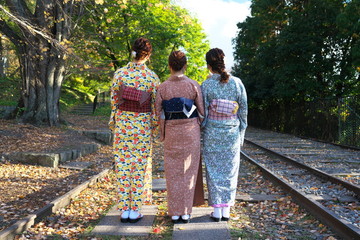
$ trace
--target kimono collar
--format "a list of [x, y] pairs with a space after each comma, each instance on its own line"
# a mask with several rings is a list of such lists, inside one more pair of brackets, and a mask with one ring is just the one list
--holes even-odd
[[181, 75], [183, 76], [171, 76], [167, 79], [170, 81], [179, 81], [189, 78], [185, 75]]
[[140, 69], [143, 70], [147, 67], [145, 63], [141, 63], [129, 62], [127, 65], [128, 68]]
[[220, 76], [221, 78], [220, 74], [216, 73], [213, 73], [210, 78], [215, 80], [219, 80]]

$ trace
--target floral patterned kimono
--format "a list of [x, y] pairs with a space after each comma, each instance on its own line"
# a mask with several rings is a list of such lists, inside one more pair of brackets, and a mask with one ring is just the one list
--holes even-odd
[[[151, 157], [152, 153], [152, 137], [157, 136], [158, 127], [158, 123], [155, 111], [155, 100], [156, 90], [159, 83], [158, 76], [144, 64], [139, 64], [131, 62], [124, 67], [120, 68], [115, 72], [111, 92], [111, 104], [112, 108], [109, 126], [114, 135], [113, 147], [115, 160], [116, 172], [118, 183], [117, 189], [119, 194], [118, 207], [120, 211], [132, 210], [137, 211], [141, 210], [142, 202], [151, 202], [152, 172], [152, 161]], [[120, 89], [122, 85], [150, 93], [151, 97], [151, 112], [137, 112], [121, 110], [117, 108], [117, 100], [114, 93]]]
[[202, 83], [202, 89], [205, 106], [205, 119], [202, 124], [203, 130], [203, 159], [205, 164], [206, 170], [207, 185], [209, 193], [209, 205], [215, 207], [225, 207], [232, 206], [235, 201], [237, 183], [240, 161], [240, 146], [243, 144], [245, 132], [247, 125], [247, 98], [245, 88], [240, 79], [232, 76], [231, 75], [228, 83], [220, 83], [220, 74], [214, 74]]

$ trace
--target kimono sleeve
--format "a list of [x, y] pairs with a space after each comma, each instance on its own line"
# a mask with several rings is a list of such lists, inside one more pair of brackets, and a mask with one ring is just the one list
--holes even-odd
[[204, 120], [202, 122], [201, 126], [203, 129], [206, 125], [208, 117], [209, 101], [207, 92], [208, 90], [207, 86], [206, 81], [201, 85], [201, 90], [203, 99], [204, 113]]
[[196, 93], [195, 104], [197, 108], [198, 114], [199, 114], [200, 124], [203, 121], [205, 113], [204, 112], [204, 102], [202, 92], [200, 85], [196, 82], [194, 88]]
[[242, 146], [244, 141], [245, 133], [245, 131], [248, 125], [247, 122], [248, 109], [247, 98], [246, 89], [240, 79], [238, 83], [239, 95], [238, 99], [239, 107], [237, 114], [240, 121], [240, 127], [239, 125], [240, 131], [240, 145]]
[[119, 83], [118, 76], [119, 76], [119, 72], [116, 72], [114, 75], [114, 76], [110, 92], [111, 102], [111, 113], [109, 123], [108, 122], [109, 128], [112, 132], [113, 131], [115, 130], [116, 120], [115, 118], [117, 110], [115, 101], [114, 96], [114, 92], [120, 88], [121, 82]]
[[165, 121], [164, 117], [162, 117], [163, 108], [162, 107], [162, 103], [163, 99], [161, 94], [161, 90], [163, 85], [160, 85], [158, 90], [155, 103], [156, 113], [157, 116], [159, 120], [159, 125], [160, 127], [159, 132], [160, 130], [159, 136], [160, 136], [159, 140], [160, 142], [164, 141], [165, 137]]
[[151, 130], [152, 138], [155, 140], [157, 140], [159, 136], [159, 118], [157, 114], [157, 109], [156, 102], [157, 92], [160, 82], [160, 81], [157, 75], [155, 74], [153, 83], [152, 84], [152, 90], [151, 109]]

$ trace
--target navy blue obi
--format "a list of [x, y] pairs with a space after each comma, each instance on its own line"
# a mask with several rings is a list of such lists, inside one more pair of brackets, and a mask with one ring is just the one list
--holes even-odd
[[162, 103], [163, 111], [164, 109], [165, 120], [180, 119], [185, 119], [198, 117], [198, 112], [196, 111], [196, 107], [193, 100], [181, 97], [182, 98], [173, 98], [169, 100], [163, 100]]

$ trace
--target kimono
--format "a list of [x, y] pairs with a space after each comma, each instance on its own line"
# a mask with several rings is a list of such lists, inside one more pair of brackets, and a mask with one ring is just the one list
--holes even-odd
[[205, 165], [207, 185], [209, 194], [209, 205], [215, 207], [225, 207], [232, 206], [235, 200], [240, 160], [240, 148], [243, 144], [245, 132], [247, 125], [247, 97], [245, 88], [240, 79], [230, 75], [229, 83], [220, 83], [220, 74], [214, 74], [202, 83], [201, 87], [203, 94], [205, 109], [205, 118], [202, 124], [203, 144], [203, 150], [202, 154]]
[[[156, 90], [159, 84], [159, 77], [144, 64], [139, 64], [131, 62], [119, 69], [115, 72], [111, 90], [111, 114], [109, 126], [114, 135], [113, 150], [115, 161], [115, 170], [117, 178], [118, 202], [117, 208], [121, 211], [132, 210], [137, 211], [141, 210], [143, 202], [151, 202], [152, 192], [152, 138], [158, 134], [158, 120], [155, 109], [155, 104]], [[138, 112], [134, 111], [131, 107], [125, 110], [118, 109], [119, 100], [115, 93], [121, 90], [124, 87], [134, 90], [130, 94], [136, 92], [145, 92], [149, 94], [149, 112], [142, 111]]]
[[[200, 205], [204, 203], [204, 198], [202, 180], [202, 173], [200, 154], [200, 118], [204, 113], [203, 100], [200, 86], [196, 81], [192, 80], [185, 76], [178, 77], [172, 76], [161, 84], [158, 89], [156, 100], [156, 105], [157, 113], [160, 118], [160, 141], [164, 141], [164, 163], [167, 191], [168, 213], [170, 216], [191, 215], [193, 205]], [[177, 104], [183, 104], [181, 106], [188, 115], [184, 115], [184, 113], [168, 112], [172, 105], [175, 109]], [[196, 106], [196, 112], [190, 113], [191, 108], [190, 104]], [[183, 118], [179, 117], [182, 113]]]

